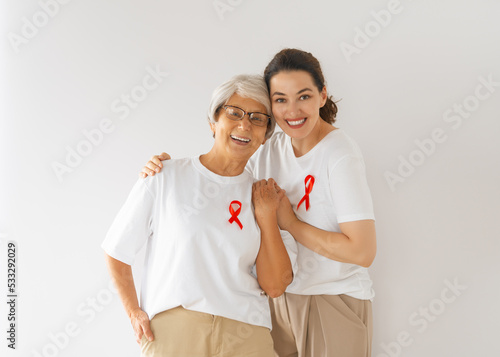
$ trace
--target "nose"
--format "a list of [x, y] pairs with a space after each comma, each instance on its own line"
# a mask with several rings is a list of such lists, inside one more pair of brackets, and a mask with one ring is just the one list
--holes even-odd
[[297, 103], [293, 102], [289, 102], [286, 108], [286, 112], [290, 118], [294, 118], [297, 116], [299, 109]]
[[248, 114], [247, 114], [238, 122], [239, 124], [239, 126], [241, 129], [246, 131], [251, 129], [252, 125], [252, 124], [250, 121]]

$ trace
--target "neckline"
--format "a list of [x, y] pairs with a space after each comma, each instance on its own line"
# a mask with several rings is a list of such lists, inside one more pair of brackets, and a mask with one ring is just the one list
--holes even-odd
[[248, 180], [249, 174], [245, 169], [240, 175], [234, 176], [222, 176], [215, 173], [211, 171], [202, 164], [200, 160], [201, 155], [192, 158], [192, 162], [195, 167], [199, 172], [212, 181], [219, 183], [226, 184], [235, 184], [244, 182]]
[[[294, 152], [293, 146], [291, 140], [293, 139], [290, 137], [287, 138], [287, 147], [289, 150], [291, 156], [300, 161], [301, 160], [308, 159], [317, 149], [321, 144], [327, 140], [327, 138], [333, 135], [333, 133], [343, 130], [340, 128], [336, 128], [327, 134], [310, 150], [305, 154], [299, 157], [296, 156]], [[286, 135], [285, 132], [284, 135]]]

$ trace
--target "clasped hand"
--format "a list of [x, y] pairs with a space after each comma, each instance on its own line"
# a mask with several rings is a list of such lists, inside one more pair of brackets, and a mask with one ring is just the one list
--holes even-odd
[[280, 228], [286, 230], [286, 228], [293, 220], [297, 219], [294, 213], [285, 191], [278, 186], [274, 179], [270, 178], [271, 179], [258, 181], [253, 184], [252, 194], [253, 192], [252, 199], [255, 210], [255, 215], [258, 222], [271, 218], [276, 217]]

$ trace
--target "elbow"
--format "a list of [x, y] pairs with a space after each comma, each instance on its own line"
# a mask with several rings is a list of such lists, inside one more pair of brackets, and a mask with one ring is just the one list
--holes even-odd
[[356, 260], [355, 264], [356, 264], [362, 267], [367, 268], [371, 266], [375, 258], [377, 249], [375, 237], [374, 237], [368, 241], [366, 241], [363, 245], [359, 245], [357, 248]]
[[276, 298], [282, 295], [285, 291], [284, 289], [272, 289], [268, 291], [265, 290], [265, 291], [268, 296], [268, 297], [275, 298]]
[[373, 262], [373, 258], [372, 260], [365, 259], [367, 260], [360, 261], [358, 265], [360, 265], [362, 267], [366, 268], [370, 267]]
[[268, 297], [275, 298], [280, 296], [285, 292], [286, 286], [280, 286], [277, 284], [261, 284], [261, 287]]
[[377, 251], [372, 251], [374, 252], [369, 252], [362, 255], [361, 255], [357, 264], [365, 268], [367, 268], [371, 266], [375, 258], [376, 252]]
[[285, 291], [288, 286], [293, 280], [293, 273], [291, 269], [284, 273], [283, 273], [281, 277], [273, 280], [274, 281], [261, 284], [261, 287], [269, 297], [274, 298], [281, 296]]

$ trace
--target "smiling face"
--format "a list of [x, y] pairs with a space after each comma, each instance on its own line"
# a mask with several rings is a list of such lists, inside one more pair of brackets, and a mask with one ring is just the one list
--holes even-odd
[[[259, 146], [265, 142], [265, 137], [267, 126], [260, 127], [251, 123], [247, 114], [242, 120], [236, 121], [232, 120], [227, 117], [224, 109], [221, 108], [218, 113], [218, 119], [216, 123], [210, 123], [211, 128], [215, 135], [215, 141], [214, 145], [218, 155], [226, 155], [230, 158], [237, 160], [248, 160], [259, 147]], [[226, 105], [235, 106], [242, 109], [247, 112], [256, 112], [268, 114], [265, 106], [259, 102], [249, 98], [242, 97], [234, 93], [226, 103]]]
[[274, 75], [270, 80], [270, 91], [273, 114], [277, 123], [286, 134], [291, 137], [297, 139], [303, 139], [318, 130], [321, 119], [319, 113], [321, 107], [326, 103], [327, 96], [326, 87], [319, 91], [315, 84], [311, 75], [305, 71], [283, 71]]

